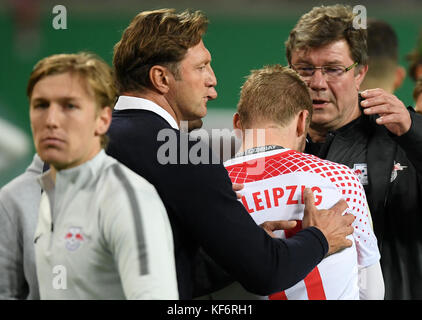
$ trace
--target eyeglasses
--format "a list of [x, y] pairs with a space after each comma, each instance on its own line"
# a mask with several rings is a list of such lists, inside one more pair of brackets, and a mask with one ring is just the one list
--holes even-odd
[[327, 81], [336, 80], [340, 77], [345, 73], [354, 68], [359, 63], [355, 62], [350, 67], [346, 67], [339, 65], [330, 65], [326, 66], [316, 67], [309, 65], [303, 64], [289, 65], [294, 70], [305, 80], [309, 80], [315, 73], [316, 69], [321, 69], [322, 74], [326, 76]]

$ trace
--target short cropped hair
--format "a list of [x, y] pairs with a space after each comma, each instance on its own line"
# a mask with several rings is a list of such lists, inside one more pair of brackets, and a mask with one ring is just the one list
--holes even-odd
[[392, 26], [386, 22], [378, 19], [370, 18], [372, 19], [368, 19], [367, 26], [367, 43], [369, 59], [372, 57], [384, 57], [389, 59], [395, 62], [398, 62], [398, 38], [396, 33]]
[[415, 101], [417, 100], [420, 94], [422, 94], [422, 78], [419, 78], [416, 82], [413, 92], [413, 97]]
[[[108, 106], [113, 109], [117, 96], [117, 92], [114, 83], [112, 68], [103, 60], [95, 54], [84, 52], [73, 54], [57, 54], [49, 56], [39, 61], [34, 67], [29, 78], [26, 92], [29, 99], [31, 98], [34, 87], [38, 81], [48, 76], [66, 73], [73, 73], [78, 75], [86, 82], [87, 90], [92, 93], [96, 100], [97, 111]], [[108, 139], [105, 135], [101, 137], [101, 144], [103, 148], [107, 145]]]
[[307, 86], [296, 72], [290, 68], [279, 65], [270, 65], [258, 70], [252, 70], [242, 87], [240, 95], [240, 99], [237, 107], [237, 111], [243, 128], [250, 128], [262, 121], [270, 121], [282, 126], [287, 126], [300, 111], [305, 110], [309, 111], [309, 116], [307, 120], [309, 124], [313, 111], [312, 101]]
[[395, 74], [395, 68], [398, 63], [398, 37], [391, 25], [383, 21], [375, 19], [368, 19], [367, 30], [367, 42], [369, 61], [369, 69], [365, 79], [368, 78], [382, 79]]
[[131, 91], [140, 91], [151, 86], [149, 72], [152, 66], [157, 65], [162, 65], [168, 67], [173, 74], [178, 78], [178, 67], [179, 63], [184, 57], [188, 49], [198, 44], [201, 40], [203, 35], [206, 31], [208, 24], [208, 20], [203, 13], [199, 11], [191, 12], [187, 10], [177, 14], [174, 9], [159, 9], [161, 10], [147, 11], [137, 14], [124, 32], [120, 41], [115, 45], [113, 63], [116, 79], [116, 86], [119, 93]]
[[299, 20], [296, 25], [290, 33], [288, 38], [285, 43], [287, 60], [290, 65], [293, 51], [312, 48], [319, 48], [340, 40], [346, 40], [349, 46], [351, 58], [360, 65], [367, 65], [368, 61], [367, 50], [367, 33], [366, 29], [354, 29], [353, 22], [356, 16], [353, 12], [350, 6], [337, 5], [325, 6], [315, 7], [309, 12], [303, 15]]
[[422, 30], [419, 35], [418, 40], [415, 47], [406, 57], [406, 58], [409, 63], [409, 69], [408, 69], [410, 77], [415, 81], [418, 81], [416, 72], [419, 65], [422, 65]]

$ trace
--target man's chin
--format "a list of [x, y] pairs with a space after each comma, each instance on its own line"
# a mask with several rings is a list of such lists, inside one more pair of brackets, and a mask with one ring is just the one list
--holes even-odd
[[200, 129], [202, 127], [203, 123], [202, 119], [195, 119], [197, 120], [192, 120], [188, 121], [188, 132], [190, 132], [196, 129]]
[[323, 130], [332, 125], [333, 119], [332, 119], [329, 117], [322, 115], [323, 114], [318, 115], [314, 113], [312, 117], [312, 122], [311, 120], [310, 128], [311, 128], [318, 131], [319, 130]]

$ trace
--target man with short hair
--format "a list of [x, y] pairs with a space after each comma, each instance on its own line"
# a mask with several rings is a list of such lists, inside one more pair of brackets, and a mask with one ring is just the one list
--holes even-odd
[[415, 111], [419, 113], [420, 114], [422, 114], [422, 78], [421, 78], [417, 80], [413, 93], [413, 97], [415, 102]]
[[354, 13], [350, 7], [341, 5], [316, 7], [301, 17], [286, 41], [286, 54], [289, 65], [298, 72], [307, 85], [313, 102], [313, 113], [305, 152], [339, 163], [345, 164], [355, 171], [365, 189], [381, 254], [381, 264], [385, 281], [386, 299], [422, 299], [422, 284], [419, 280], [422, 276], [422, 235], [419, 230], [422, 225], [422, 154], [422, 117], [413, 112], [413, 108], [407, 109], [398, 98], [382, 89], [373, 89], [360, 92], [364, 101], [359, 104], [359, 90], [368, 68], [368, 59], [366, 45], [366, 30], [353, 28]]
[[111, 68], [103, 61], [91, 53], [53, 55], [43, 59], [36, 64], [28, 81], [27, 92], [30, 102], [30, 119], [35, 147], [40, 158], [50, 165], [50, 169], [39, 178], [43, 191], [34, 239], [36, 267], [41, 299], [178, 299], [177, 284], [173, 252], [172, 232], [165, 209], [154, 187], [145, 180], [106, 154], [103, 149], [107, 142], [106, 133], [111, 121], [112, 104], [116, 100]]
[[[125, 30], [120, 41], [115, 46], [113, 62], [120, 97], [116, 105], [110, 130], [110, 144], [107, 152], [152, 183], [162, 198], [167, 210], [173, 231], [180, 298], [191, 299], [194, 294], [194, 279], [197, 272], [194, 262], [200, 246], [219, 265], [246, 288], [257, 294], [268, 294], [288, 287], [305, 277], [326, 254], [351, 245], [351, 241], [344, 237], [354, 229], [350, 225], [353, 219], [350, 215], [342, 216], [338, 213], [318, 214], [315, 207], [308, 207], [306, 213], [311, 223], [303, 223], [304, 229], [291, 238], [285, 240], [271, 239], [265, 231], [257, 226], [237, 200], [226, 170], [214, 157], [206, 145], [191, 139], [186, 133], [179, 131], [180, 122], [198, 120], [207, 114], [207, 102], [218, 97], [215, 88], [217, 82], [211, 64], [211, 56], [202, 40], [208, 21], [202, 13], [185, 11], [177, 14], [172, 8], [139, 13]], [[340, 235], [333, 239], [332, 234]], [[339, 211], [345, 210], [345, 205]]]
[[[349, 212], [358, 218], [354, 221], [353, 246], [323, 259], [305, 279], [284, 291], [271, 295], [269, 299], [293, 300], [384, 299], [384, 287], [379, 260], [380, 256], [375, 235], [372, 230], [370, 214], [366, 201], [364, 190], [358, 179], [348, 167], [302, 153], [305, 147], [306, 135], [312, 113], [312, 103], [306, 85], [294, 71], [289, 68], [275, 65], [252, 71], [242, 87], [236, 113], [233, 118], [233, 127], [240, 131], [242, 143], [240, 150], [234, 158], [224, 163], [232, 181], [236, 183], [244, 183], [241, 201], [257, 224], [270, 220], [296, 220], [297, 228], [278, 234], [283, 238], [290, 238], [301, 226], [303, 215], [303, 189], [308, 186], [315, 193], [316, 205], [320, 208], [328, 207], [343, 197], [349, 205]], [[232, 299], [251, 298], [249, 294], [233, 285], [212, 295], [216, 299], [227, 298]], [[253, 172], [255, 167], [263, 167], [262, 173]], [[254, 138], [262, 133], [264, 139]]]
[[422, 77], [422, 30], [419, 34], [418, 39], [413, 50], [407, 54], [406, 59], [408, 61], [409, 65], [408, 69], [409, 75], [415, 83], [418, 79]]
[[406, 75], [406, 71], [403, 67], [398, 65], [399, 56], [398, 51], [398, 39], [396, 33], [391, 25], [384, 21], [375, 19], [368, 19], [367, 24], [367, 34], [368, 60], [368, 71], [366, 74], [361, 86], [361, 90], [377, 88], [381, 88], [390, 93], [394, 93], [402, 84]]

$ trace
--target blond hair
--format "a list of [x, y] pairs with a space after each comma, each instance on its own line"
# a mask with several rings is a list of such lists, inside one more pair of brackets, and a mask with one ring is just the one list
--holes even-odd
[[252, 70], [242, 87], [237, 110], [243, 128], [248, 128], [261, 121], [271, 121], [285, 127], [301, 110], [308, 110], [309, 114], [308, 120], [308, 124], [313, 113], [312, 101], [306, 85], [295, 71], [289, 68], [278, 65], [266, 66], [258, 70]]
[[[34, 66], [29, 78], [26, 92], [29, 99], [31, 98], [34, 86], [39, 81], [45, 77], [52, 75], [67, 73], [68, 72], [78, 74], [86, 83], [87, 89], [93, 93], [97, 103], [97, 112], [102, 108], [108, 107], [113, 108], [117, 96], [117, 92], [115, 88], [112, 70], [109, 65], [100, 58], [94, 54], [85, 52], [74, 54], [58, 54], [52, 55], [41, 60]], [[101, 137], [101, 144], [103, 148], [107, 145], [108, 139], [105, 135]]]

